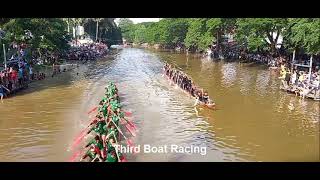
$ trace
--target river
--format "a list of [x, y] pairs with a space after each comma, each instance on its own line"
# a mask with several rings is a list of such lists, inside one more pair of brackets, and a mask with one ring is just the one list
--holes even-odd
[[[32, 83], [28, 89], [0, 103], [0, 161], [67, 161], [72, 154], [68, 149], [74, 138], [86, 124], [89, 117], [86, 112], [98, 103], [104, 92], [104, 88], [107, 82], [112, 80], [118, 83], [124, 109], [133, 112], [133, 120], [138, 128], [137, 136], [132, 139], [135, 145], [149, 144], [153, 146], [173, 145], [207, 147], [206, 155], [174, 153], [139, 153], [127, 156], [129, 161], [167, 161], [171, 162], [178, 161], [319, 161], [319, 102], [308, 100], [303, 100], [279, 90], [279, 81], [276, 73], [269, 71], [265, 67], [249, 64], [242, 64], [237, 62], [215, 61], [184, 54], [154, 51], [132, 48], [127, 48], [119, 51], [116, 55], [81, 66], [76, 70], [64, 73], [52, 78], [50, 77], [42, 81]], [[198, 108], [198, 115], [193, 107], [194, 100], [170, 84], [162, 74], [162, 67], [164, 62], [174, 64], [193, 78], [198, 85], [208, 90], [209, 94], [217, 104], [217, 110], [202, 109]]]

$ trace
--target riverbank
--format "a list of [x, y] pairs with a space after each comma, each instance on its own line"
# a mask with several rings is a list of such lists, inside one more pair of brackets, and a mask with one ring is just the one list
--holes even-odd
[[[46, 79], [52, 77], [58, 73], [54, 73], [52, 66], [46, 65], [34, 65], [33, 67], [32, 65], [32, 70], [33, 74], [29, 73], [28, 68], [23, 71], [25, 71], [24, 76], [21, 80], [19, 78], [19, 81], [12, 79], [11, 78], [16, 71], [15, 70], [5, 71], [1, 73], [5, 75], [1, 77], [1, 81], [4, 85], [4, 86], [10, 90], [5, 92], [5, 98], [8, 98], [13, 97], [18, 93], [28, 88], [30, 84], [45, 80]], [[61, 72], [66, 72], [74, 69], [77, 65], [72, 65], [72, 68], [70, 68], [68, 63], [63, 66], [67, 66], [69, 68], [61, 69], [59, 68], [59, 74], [63, 73]], [[62, 67], [63, 65], [59, 65], [58, 67]], [[7, 78], [5, 77], [9, 77], [9, 79]]]
[[59, 74], [54, 77], [49, 76], [45, 79], [41, 81], [37, 81], [30, 83], [27, 89], [17, 92], [13, 98], [5, 99], [3, 103], [0, 103], [0, 146], [8, 146], [8, 148], [1, 148], [0, 153], [0, 157], [1, 161], [21, 162], [45, 162], [49, 161], [64, 162], [70, 154], [66, 151], [69, 140], [74, 134], [79, 121], [84, 118], [80, 112], [86, 111], [89, 107], [85, 107], [83, 103], [87, 95], [86, 90], [88, 82], [84, 76], [88, 68], [84, 65], [80, 65], [79, 69]]
[[[199, 56], [197, 57], [209, 58], [213, 60], [222, 60], [246, 63], [253, 63], [265, 65], [270, 68], [274, 69], [280, 67], [280, 65], [284, 64], [288, 67], [292, 67], [292, 63], [297, 64], [308, 66], [308, 62], [311, 57], [305, 54], [301, 55], [296, 55], [288, 54], [283, 52], [276, 55], [271, 53], [263, 52], [259, 52], [261, 53], [255, 52], [255, 53], [242, 50], [238, 47], [232, 47], [234, 46], [238, 46], [233, 43], [228, 43], [223, 46], [220, 50], [217, 50], [216, 47], [212, 48], [208, 48], [207, 51], [191, 52], [184, 48], [183, 47], [167, 48], [164, 47], [159, 44], [151, 44], [146, 43], [142, 44], [133, 44], [133, 47], [140, 48], [152, 49], [154, 50], [172, 52], [183, 53]], [[313, 68], [320, 67], [320, 56], [313, 55]], [[294, 57], [294, 63], [292, 60]]]
[[[49, 76], [53, 77], [57, 75], [71, 70], [79, 66], [79, 62], [84, 63], [95, 60], [105, 58], [108, 54], [109, 50], [105, 44], [101, 43], [77, 44], [71, 43], [71, 48], [67, 52], [56, 54], [58, 53], [42, 55], [38, 59], [35, 55], [32, 59], [27, 59], [25, 51], [29, 50], [26, 48], [18, 52], [18, 56], [13, 55], [8, 62], [8, 68], [0, 72], [1, 82], [5, 88], [0, 92], [5, 91], [4, 94], [5, 97], [12, 96], [16, 93], [27, 88], [30, 83], [36, 80], [42, 80]], [[71, 61], [76, 63], [69, 64]]]
[[[308, 65], [296, 65], [298, 64], [293, 65], [292, 63], [297, 63], [297, 61], [293, 62], [289, 61], [289, 60], [282, 56], [278, 57], [274, 57], [265, 55], [255, 54], [235, 54], [231, 50], [229, 55], [235, 58], [228, 59], [220, 58], [216, 58], [199, 53], [191, 53], [170, 49], [156, 48], [145, 43], [144, 46], [140, 46], [136, 45], [140, 48], [148, 49], [153, 51], [162, 52], [168, 52], [173, 53], [184, 54], [188, 57], [190, 56], [198, 58], [204, 58], [213, 61], [218, 60], [222, 60], [226, 62], [237, 62], [247, 64], [251, 66], [255, 64], [264, 66], [266, 70], [267, 69], [273, 72], [277, 72], [279, 76], [283, 75], [278, 72], [283, 72], [285, 68], [285, 74], [289, 74], [286, 80], [288, 85], [292, 86], [293, 88], [298, 90], [293, 90], [293, 91], [288, 88], [283, 88], [279, 87], [280, 90], [284, 90], [289, 93], [294, 92], [298, 93], [299, 96], [303, 98], [306, 97], [310, 99], [317, 100], [319, 99], [319, 82], [320, 72], [319, 63], [320, 63], [319, 59], [315, 59], [313, 63], [311, 74], [307, 75], [309, 70], [301, 68], [302, 67], [308, 67]], [[293, 78], [297, 79], [301, 76], [304, 76], [299, 81], [299, 87], [295, 88], [293, 87], [295, 83], [291, 85], [289, 82], [291, 82]], [[308, 76], [310, 76], [310, 81], [308, 80]], [[299, 59], [298, 57], [298, 61], [302, 61]]]

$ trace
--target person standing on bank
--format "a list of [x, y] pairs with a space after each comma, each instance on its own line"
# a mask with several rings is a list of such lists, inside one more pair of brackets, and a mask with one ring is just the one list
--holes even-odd
[[10, 94], [10, 90], [6, 88], [6, 87], [1, 84], [0, 85], [0, 93], [1, 101], [3, 101], [3, 98], [5, 94], [5, 90], [7, 90]]

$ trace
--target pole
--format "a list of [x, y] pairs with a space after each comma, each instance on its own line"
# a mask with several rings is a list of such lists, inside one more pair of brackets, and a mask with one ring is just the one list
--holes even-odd
[[99, 21], [97, 19], [96, 30], [96, 41], [97, 43], [98, 35], [98, 29]]
[[310, 61], [309, 74], [308, 81], [308, 85], [310, 85], [311, 75], [312, 65], [313, 55], [311, 55]]
[[76, 45], [78, 45], [77, 37], [78, 25], [76, 25], [74, 29], [75, 29], [75, 35]]
[[3, 49], [4, 59], [5, 71], [7, 68], [6, 55], [5, 44], [3, 44]]
[[68, 17], [67, 22], [68, 28], [67, 26], [68, 35], [70, 35], [70, 24], [69, 19]]
[[295, 59], [295, 49], [293, 52], [293, 56], [291, 64], [291, 72], [293, 72], [293, 70]]

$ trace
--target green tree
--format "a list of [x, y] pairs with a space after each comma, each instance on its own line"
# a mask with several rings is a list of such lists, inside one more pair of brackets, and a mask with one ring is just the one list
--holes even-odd
[[100, 23], [100, 27], [101, 27], [99, 36], [100, 38], [101, 39], [110, 46], [113, 44], [117, 44], [122, 43], [122, 39], [120, 27], [119, 29], [118, 27], [114, 21], [116, 19], [112, 18], [104, 18]]
[[236, 23], [236, 18], [209, 18], [206, 23], [207, 25], [208, 31], [210, 32], [213, 39], [213, 41], [215, 41], [217, 45], [219, 48], [222, 41], [222, 40], [221, 36], [229, 33], [234, 33], [234, 31]]
[[184, 44], [184, 40], [186, 37], [188, 26], [189, 25], [187, 20], [182, 18], [170, 18], [166, 19], [163, 19], [158, 22], [159, 23], [160, 35], [159, 39], [161, 43], [171, 48], [173, 48], [177, 46], [180, 46]]
[[191, 49], [193, 51], [197, 49], [204, 50], [211, 44], [213, 39], [212, 35], [208, 29], [206, 23], [207, 19], [205, 18], [197, 18], [189, 20], [190, 25], [189, 23], [188, 31], [186, 35], [186, 37], [184, 41], [187, 48]]
[[152, 23], [146, 24], [145, 41], [147, 43], [152, 44], [159, 43], [159, 38], [158, 23], [154, 22], [150, 22]]
[[70, 33], [70, 28], [72, 24], [71, 25], [72, 21], [71, 23], [71, 18], [62, 18], [63, 21], [67, 23], [67, 31], [69, 35]]
[[276, 48], [278, 40], [279, 37], [281, 33], [283, 33], [287, 24], [287, 19], [281, 18], [239, 18], [241, 19], [237, 19], [236, 26], [237, 24], [237, 32], [236, 37], [239, 42], [243, 43], [247, 43], [248, 45], [249, 50], [258, 51], [256, 50], [263, 49], [267, 49], [274, 53], [276, 53]]
[[67, 34], [66, 29], [67, 24], [61, 19], [57, 18], [19, 18], [15, 19], [11, 19], [10, 21], [3, 25], [3, 29], [6, 33], [4, 40], [8, 45], [12, 42], [21, 43], [25, 43], [32, 50], [37, 50], [41, 55], [41, 50], [49, 51], [53, 52], [54, 51], [62, 51], [68, 48], [69, 46], [67, 43], [69, 39]]
[[134, 35], [134, 42], [138, 43], [142, 43], [146, 42], [145, 36], [147, 28], [146, 30], [146, 27], [142, 24], [138, 24], [137, 26], [136, 24]]
[[0, 29], [1, 27], [1, 26], [9, 22], [12, 18], [0, 18]]
[[134, 22], [127, 18], [121, 18], [120, 17], [118, 26], [121, 30], [121, 31], [123, 38], [125, 38], [127, 41], [132, 42], [134, 41], [135, 37], [135, 27]]
[[221, 18], [211, 18], [206, 21], [206, 23], [207, 31], [209, 32], [207, 36], [211, 35], [209, 36], [211, 37], [207, 37], [212, 39], [212, 41], [216, 41], [218, 46], [219, 46], [221, 40], [219, 39], [221, 39], [222, 27], [222, 22]]
[[320, 52], [320, 19], [316, 18], [294, 18], [287, 21], [289, 21], [288, 25], [287, 32], [285, 35], [287, 49], [288, 48], [292, 50], [291, 46], [294, 49], [303, 48], [307, 54], [319, 54]]
[[[122, 42], [122, 38], [120, 28], [115, 24], [114, 19], [115, 18], [88, 18], [88, 20], [84, 23], [84, 27], [85, 33], [87, 33], [91, 38], [92, 39], [99, 39], [108, 44], [108, 46], [111, 46], [113, 44], [117, 44]], [[97, 24], [98, 22], [98, 26]]]

